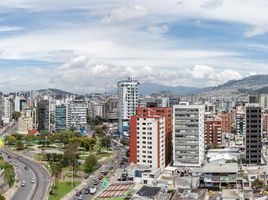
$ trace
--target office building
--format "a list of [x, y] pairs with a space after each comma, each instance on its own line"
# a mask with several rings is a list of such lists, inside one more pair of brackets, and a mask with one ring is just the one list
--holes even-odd
[[245, 126], [246, 122], [245, 111], [245, 107], [243, 106], [237, 106], [236, 109], [235, 113], [236, 125], [236, 133], [239, 135], [244, 135], [246, 131], [246, 127]]
[[148, 116], [149, 114], [150, 113], [156, 115], [158, 115], [164, 117], [165, 121], [165, 164], [166, 166], [171, 163], [173, 159], [172, 158], [173, 154], [172, 149], [172, 134], [173, 130], [172, 125], [172, 108], [164, 107], [153, 107], [149, 108], [143, 107], [138, 107], [137, 110], [137, 115], [140, 116]]
[[259, 103], [259, 97], [255, 95], [249, 95], [249, 102], [246, 106], [246, 163], [249, 164], [256, 164], [260, 165], [261, 164], [262, 146], [262, 133], [261, 122], [262, 110]]
[[130, 78], [127, 80], [119, 81], [118, 84], [118, 130], [121, 137], [128, 137], [129, 135], [129, 123], [130, 117], [135, 115], [136, 113], [136, 109], [138, 105], [138, 88], [139, 82]]
[[193, 167], [201, 165], [204, 159], [204, 112], [205, 110], [204, 105], [190, 105], [184, 104], [186, 105], [174, 105], [173, 108], [173, 165], [176, 166], [193, 166]]
[[37, 104], [37, 117], [38, 131], [42, 131], [45, 130], [50, 131], [50, 115], [49, 104], [49, 100], [40, 100]]
[[79, 99], [74, 99], [70, 104], [69, 108], [70, 124], [70, 128], [72, 127], [76, 129], [77, 130], [81, 129], [79, 128], [84, 128], [87, 124], [87, 105], [85, 100]]
[[69, 127], [69, 122], [70, 124], [69, 118], [68, 105], [66, 104], [60, 104], [55, 107], [55, 130], [58, 131], [63, 131], [68, 129]]
[[163, 170], [165, 167], [165, 120], [163, 116], [157, 115], [153, 111], [152, 113], [148, 112], [147, 115], [136, 115], [131, 117], [130, 122], [130, 162], [139, 165], [148, 167], [151, 169], [155, 169], [159, 168]]

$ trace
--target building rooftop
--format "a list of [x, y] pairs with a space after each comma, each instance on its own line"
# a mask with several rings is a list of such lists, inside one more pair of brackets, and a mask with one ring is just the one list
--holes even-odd
[[238, 173], [239, 168], [237, 163], [227, 163], [223, 164], [213, 163], [206, 163], [203, 168], [203, 173]]
[[136, 193], [140, 196], [149, 197], [154, 197], [158, 195], [161, 189], [160, 187], [152, 187], [148, 186], [144, 186]]

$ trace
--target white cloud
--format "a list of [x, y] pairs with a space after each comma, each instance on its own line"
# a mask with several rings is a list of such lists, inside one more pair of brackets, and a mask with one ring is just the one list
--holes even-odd
[[147, 30], [152, 33], [161, 34], [165, 33], [169, 31], [169, 29], [168, 25], [163, 25], [155, 26], [157, 25], [154, 25], [147, 27]]
[[24, 29], [22, 27], [14, 26], [1, 26], [0, 24], [0, 32], [8, 32], [22, 30]]

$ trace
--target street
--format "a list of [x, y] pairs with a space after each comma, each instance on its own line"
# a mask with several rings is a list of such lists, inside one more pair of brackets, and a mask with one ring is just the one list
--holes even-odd
[[[24, 180], [25, 182], [25, 186], [23, 186], [19, 185], [18, 189], [12, 197], [11, 200], [45, 200], [48, 195], [48, 190], [50, 183], [50, 175], [47, 170], [46, 170], [39, 164], [35, 162], [23, 157], [18, 154], [6, 149], [0, 149], [0, 151], [5, 159], [12, 162], [19, 177], [20, 183]], [[33, 179], [35, 183], [31, 183], [32, 178]], [[10, 158], [7, 157], [8, 154]]]
[[[120, 161], [125, 157], [126, 149], [125, 151], [124, 147], [119, 147], [114, 145], [114, 142], [112, 142], [112, 147], [115, 152], [115, 158], [104, 163], [102, 165], [94, 174], [90, 176], [90, 177], [86, 183], [86, 185], [90, 187], [94, 186], [94, 181], [93, 178], [98, 175], [101, 174], [101, 169], [105, 168], [106, 169], [110, 169], [108, 168], [113, 167], [113, 171], [116, 171], [117, 169], [124, 168], [127, 166], [127, 163], [123, 164], [125, 165], [120, 165]], [[83, 198], [83, 200], [90, 200], [94, 197], [101, 192], [102, 189], [101, 184], [101, 180], [98, 185], [95, 186], [97, 189], [97, 191], [95, 195], [87, 194], [83, 193], [85, 192], [85, 188], [81, 190]], [[78, 200], [78, 196], [74, 195], [71, 199], [76, 200]]]

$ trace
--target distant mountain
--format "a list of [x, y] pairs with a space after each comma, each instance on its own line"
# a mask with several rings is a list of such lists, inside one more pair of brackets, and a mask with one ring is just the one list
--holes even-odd
[[69, 95], [73, 95], [73, 93], [72, 93], [58, 89], [52, 88], [47, 88], [49, 89], [44, 89], [34, 90], [37, 92], [43, 95], [60, 95], [64, 96]]
[[141, 83], [139, 87], [139, 90], [140, 94], [145, 95], [149, 95], [155, 92], [159, 92], [163, 91], [167, 92], [168, 91], [171, 93], [181, 95], [193, 94], [198, 93], [204, 92], [208, 91], [212, 89], [211, 87], [203, 88], [192, 87], [180, 86], [175, 87], [171, 86], [167, 86], [155, 83]]
[[262, 74], [261, 75], [257, 75], [249, 76], [239, 80], [231, 80], [212, 89], [212, 90], [202, 93], [204, 98], [205, 97], [220, 97], [218, 98], [227, 97], [231, 97], [245, 95], [252, 93], [257, 93], [261, 94], [264, 93], [268, 93], [268, 75]]

